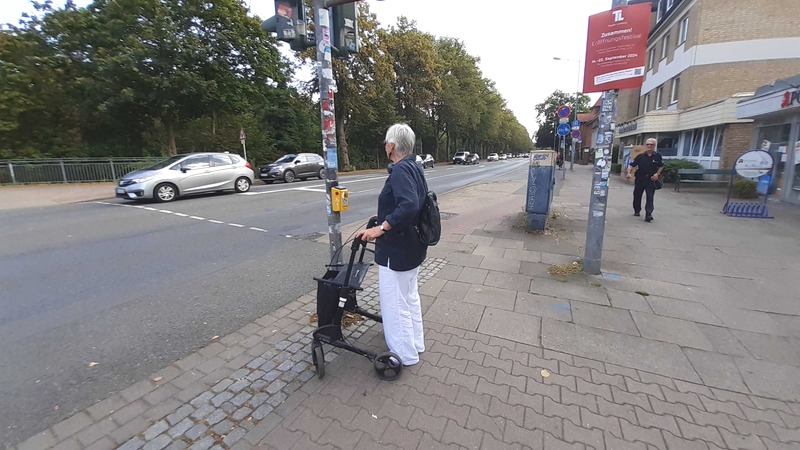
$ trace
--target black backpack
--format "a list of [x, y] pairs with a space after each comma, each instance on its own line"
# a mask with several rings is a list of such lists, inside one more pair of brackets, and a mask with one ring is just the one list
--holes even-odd
[[441, 224], [440, 213], [436, 193], [428, 189], [423, 172], [422, 177], [426, 193], [418, 218], [417, 231], [421, 242], [428, 246], [434, 246], [439, 242], [441, 235]]

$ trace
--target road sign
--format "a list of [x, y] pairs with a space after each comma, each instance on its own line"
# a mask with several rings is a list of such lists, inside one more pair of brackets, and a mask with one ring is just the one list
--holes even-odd
[[557, 131], [558, 135], [561, 136], [565, 136], [570, 133], [570, 128], [568, 124], [562, 124], [558, 126]]
[[557, 111], [557, 115], [561, 118], [565, 118], [569, 117], [572, 111], [570, 107], [566, 105], [563, 105], [559, 107]]
[[575, 141], [578, 143], [582, 143], [582, 138], [579, 138]]
[[572, 126], [572, 128], [570, 129], [575, 130], [579, 130], [580, 127], [578, 126]]
[[578, 127], [580, 126], [580, 122], [579, 120], [575, 120], [572, 122], [572, 126], [574, 127]]
[[572, 138], [577, 139], [578, 139], [582, 136], [581, 135], [580, 131], [576, 130], [573, 130], [571, 134]]
[[559, 124], [567, 124], [569, 121], [569, 119], [567, 118], [560, 118], [559, 120]]
[[246, 137], [245, 132], [243, 128], [241, 128], [240, 131], [240, 138], [239, 136], [240, 143], [244, 143], [246, 141]]

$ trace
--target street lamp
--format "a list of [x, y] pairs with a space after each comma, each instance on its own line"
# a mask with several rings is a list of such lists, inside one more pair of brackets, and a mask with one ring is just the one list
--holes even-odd
[[[578, 70], [577, 71], [577, 81], [575, 95], [575, 102], [573, 108], [575, 115], [575, 120], [577, 120], [577, 113], [578, 115], [577, 107], [580, 94], [580, 82], [581, 74], [580, 70], [581, 64], [581, 59], [572, 59], [557, 57], [553, 57], [554, 60], [561, 61], [568, 61], [577, 63]], [[574, 159], [574, 155], [576, 148], [575, 141], [573, 138], [572, 144], [572, 148], [570, 158], [570, 171], [573, 171]]]

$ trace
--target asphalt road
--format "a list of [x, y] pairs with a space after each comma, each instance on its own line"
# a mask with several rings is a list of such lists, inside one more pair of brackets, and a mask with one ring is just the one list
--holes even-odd
[[[290, 184], [254, 185], [249, 193], [207, 195], [183, 199], [167, 204], [139, 204], [117, 199], [45, 208], [1, 212], [0, 283], [0, 428], [0, 443], [11, 446], [145, 377], [208, 344], [214, 336], [223, 336], [314, 289], [313, 277], [321, 275], [329, 258], [329, 247], [314, 240], [327, 231], [323, 180], [312, 180]], [[441, 194], [471, 184], [526, 175], [527, 159], [517, 159], [470, 166], [439, 166], [425, 171], [430, 188]], [[377, 210], [377, 198], [387, 174], [365, 174], [340, 178], [340, 183], [350, 189], [350, 209], [341, 216], [344, 223], [364, 221]]]

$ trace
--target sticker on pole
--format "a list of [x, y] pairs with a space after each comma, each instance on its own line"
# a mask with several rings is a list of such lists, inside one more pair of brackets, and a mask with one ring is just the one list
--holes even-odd
[[570, 107], [566, 105], [563, 105], [559, 107], [557, 111], [557, 115], [561, 118], [568, 118], [570, 115], [572, 111]]
[[762, 150], [751, 150], [742, 154], [736, 161], [734, 168], [737, 174], [745, 178], [754, 179], [772, 172], [774, 164], [774, 160], [772, 156], [769, 152]]
[[562, 124], [558, 126], [557, 130], [557, 134], [560, 136], [565, 136], [570, 133], [570, 126], [567, 124]]

